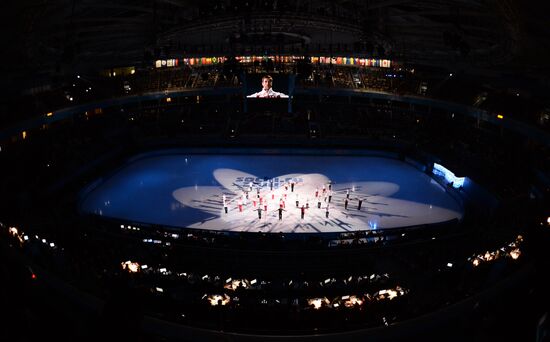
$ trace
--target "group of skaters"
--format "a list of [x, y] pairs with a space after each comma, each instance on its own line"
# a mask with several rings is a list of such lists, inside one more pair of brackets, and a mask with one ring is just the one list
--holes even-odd
[[[310, 201], [309, 196], [300, 206], [300, 195], [294, 191], [296, 184], [294, 181], [286, 182], [281, 185], [281, 189], [284, 189], [277, 201], [275, 198], [276, 194], [273, 190], [273, 182], [269, 181], [269, 192], [262, 192], [263, 186], [254, 186], [252, 182], [242, 189], [242, 194], [233, 198], [230, 202], [236, 202], [236, 208], [241, 212], [245, 211], [249, 204], [252, 204], [252, 210], [257, 211], [259, 220], [262, 218], [262, 211], [268, 212], [268, 203], [279, 201], [277, 209], [279, 220], [282, 220], [284, 211], [287, 211], [287, 204], [290, 200], [289, 197], [294, 196], [295, 200], [295, 207], [300, 210], [301, 219], [304, 219], [306, 210], [310, 209]], [[325, 208], [325, 217], [329, 218], [333, 194], [332, 183], [323, 184], [321, 188], [317, 187], [312, 195], [317, 204], [318, 209]], [[350, 195], [350, 189], [346, 189], [343, 203], [346, 211], [351, 200]], [[224, 211], [227, 215], [229, 209], [228, 208], [229, 203], [225, 194], [222, 194], [222, 199]], [[363, 199], [356, 196], [357, 206], [357, 210], [361, 210]], [[356, 189], [352, 188], [352, 192]]]

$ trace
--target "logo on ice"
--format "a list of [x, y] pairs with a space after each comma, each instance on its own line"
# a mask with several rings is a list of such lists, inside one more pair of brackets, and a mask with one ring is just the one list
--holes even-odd
[[270, 179], [265, 177], [264, 178], [254, 177], [237, 177], [234, 182], [235, 185], [243, 187], [247, 186], [252, 182], [254, 186], [265, 187], [270, 187], [273, 182], [273, 188], [276, 189], [282, 186], [286, 183], [287, 184], [293, 183], [297, 184], [303, 182], [303, 178], [299, 177], [289, 177], [283, 178], [275, 177]]

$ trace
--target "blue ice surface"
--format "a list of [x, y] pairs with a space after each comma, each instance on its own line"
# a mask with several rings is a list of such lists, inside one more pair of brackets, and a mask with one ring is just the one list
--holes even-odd
[[383, 182], [396, 183], [400, 189], [389, 197], [420, 203], [429, 204], [456, 211], [461, 211], [456, 201], [445, 193], [444, 189], [427, 175], [416, 168], [397, 159], [372, 156], [306, 155], [215, 154], [174, 153], [170, 154], [146, 156], [136, 158], [106, 177], [99, 185], [83, 194], [80, 206], [82, 212], [130, 221], [181, 227], [211, 218], [212, 214], [196, 208], [182, 207], [172, 194], [176, 190], [183, 187], [198, 186], [220, 186], [213, 175], [214, 169], [234, 169], [254, 175], [260, 178], [271, 178], [294, 173], [319, 173], [328, 177], [337, 189], [340, 184], [359, 182]]

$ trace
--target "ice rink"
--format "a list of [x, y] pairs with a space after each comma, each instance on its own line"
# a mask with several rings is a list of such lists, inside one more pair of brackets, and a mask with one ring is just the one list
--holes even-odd
[[225, 154], [195, 154], [176, 153], [137, 158], [101, 181], [82, 198], [80, 210], [84, 212], [134, 222], [213, 230], [243, 232], [322, 233], [394, 228], [443, 222], [462, 218], [463, 212], [459, 203], [450, 196], [443, 187], [426, 174], [406, 163], [396, 159], [367, 156]]

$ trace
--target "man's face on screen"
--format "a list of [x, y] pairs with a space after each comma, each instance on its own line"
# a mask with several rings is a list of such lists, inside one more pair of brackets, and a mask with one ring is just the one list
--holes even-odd
[[267, 91], [268, 90], [271, 88], [272, 88], [272, 80], [268, 78], [264, 78], [263, 77], [262, 82], [263, 89]]

